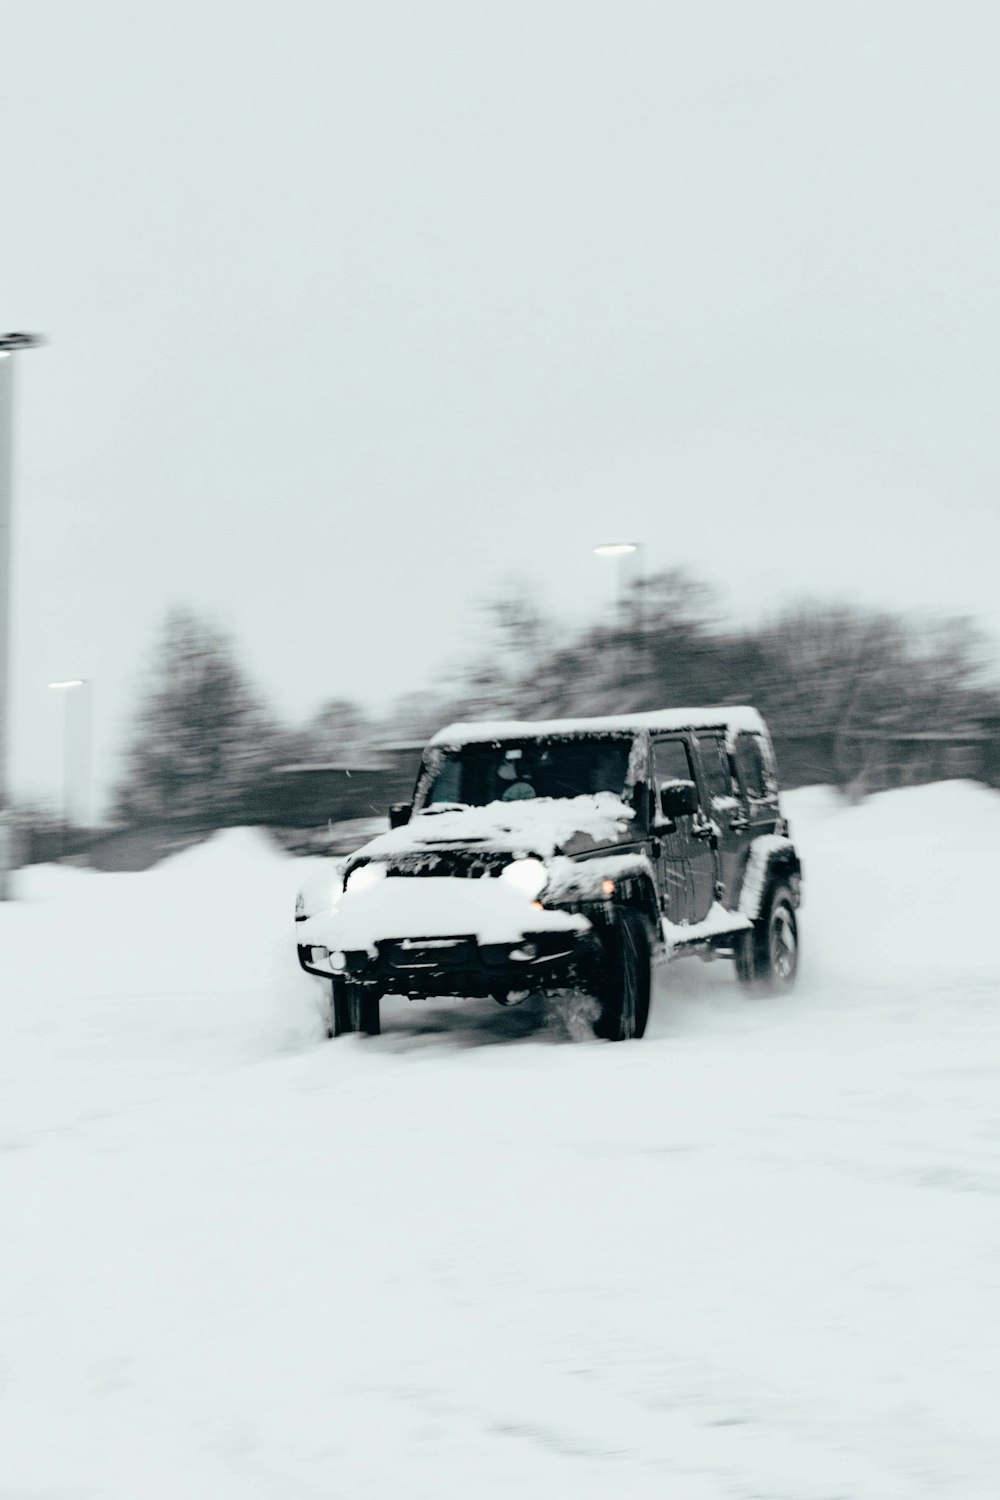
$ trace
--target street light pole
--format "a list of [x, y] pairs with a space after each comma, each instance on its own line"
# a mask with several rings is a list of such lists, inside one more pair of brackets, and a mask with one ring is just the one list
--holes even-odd
[[92, 719], [90, 697], [92, 693], [92, 683], [86, 679], [67, 679], [48, 683], [49, 689], [62, 690], [87, 689], [87, 695], [77, 695], [68, 691], [65, 702], [64, 731], [62, 852], [65, 856], [67, 840], [73, 809], [73, 800], [71, 790], [74, 741], [71, 713], [71, 699], [78, 696], [81, 706], [81, 713], [87, 712], [81, 737], [81, 762], [82, 766], [80, 806], [77, 810], [79, 824], [86, 826], [88, 820], [90, 739]]
[[9, 633], [10, 627], [10, 545], [11, 539], [13, 371], [10, 355], [36, 346], [44, 341], [38, 335], [19, 333], [0, 334], [0, 901], [9, 899], [9, 876], [11, 865], [11, 838], [8, 780]]
[[624, 558], [629, 555], [637, 555], [639, 561], [638, 580], [639, 586], [638, 593], [637, 622], [641, 631], [643, 623], [642, 575], [641, 557], [644, 543], [631, 541], [604, 542], [593, 548], [594, 555], [616, 559], [618, 563], [618, 576], [619, 606], [624, 624], [626, 598]]
[[605, 542], [593, 548], [595, 555], [616, 559], [619, 571], [619, 608], [623, 630], [627, 623], [627, 592], [625, 586], [624, 559], [631, 554], [637, 558], [635, 629], [634, 634], [637, 639], [636, 658], [639, 664], [640, 679], [643, 685], [641, 690], [645, 691], [645, 681], [655, 675], [655, 648], [646, 633], [646, 610], [643, 587], [644, 577], [642, 562], [644, 551], [644, 543], [635, 541]]

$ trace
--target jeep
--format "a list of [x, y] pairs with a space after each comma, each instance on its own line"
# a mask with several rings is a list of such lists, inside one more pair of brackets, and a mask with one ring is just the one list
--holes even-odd
[[733, 960], [740, 984], [766, 990], [787, 989], [797, 978], [801, 866], [780, 808], [774, 754], [766, 726], [754, 708], [729, 706], [574, 720], [453, 724], [437, 733], [423, 753], [412, 802], [391, 808], [389, 829], [349, 856], [334, 891], [297, 899], [297, 954], [304, 970], [328, 982], [327, 1034], [379, 1033], [381, 995], [491, 997], [505, 1006], [535, 994], [579, 990], [593, 998], [596, 1034], [613, 1042], [642, 1037], [648, 1020], [654, 965], [690, 954]]

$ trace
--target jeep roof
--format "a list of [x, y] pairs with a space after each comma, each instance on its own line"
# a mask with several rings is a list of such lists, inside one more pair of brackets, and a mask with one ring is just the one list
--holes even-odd
[[599, 717], [540, 720], [489, 720], [452, 723], [438, 731], [428, 743], [432, 745], [452, 745], [473, 742], [542, 737], [549, 735], [647, 732], [654, 733], [724, 730], [730, 742], [742, 731], [768, 736], [765, 724], [757, 709], [747, 705], [723, 705], [703, 708], [684, 708]]

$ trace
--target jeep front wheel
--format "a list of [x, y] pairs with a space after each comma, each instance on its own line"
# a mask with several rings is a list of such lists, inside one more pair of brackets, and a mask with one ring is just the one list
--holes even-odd
[[327, 1034], [330, 1038], [346, 1034], [357, 1033], [380, 1035], [380, 1006], [379, 995], [370, 993], [364, 987], [339, 978], [332, 981], [330, 1004], [327, 1023]]
[[618, 908], [603, 938], [603, 958], [596, 996], [602, 1008], [594, 1029], [597, 1035], [613, 1042], [643, 1037], [649, 1014], [652, 977], [651, 945], [646, 923], [640, 914], [627, 908]]

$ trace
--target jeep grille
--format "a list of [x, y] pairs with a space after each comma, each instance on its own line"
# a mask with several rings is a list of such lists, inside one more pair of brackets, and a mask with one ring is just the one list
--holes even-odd
[[436, 849], [396, 857], [388, 865], [388, 872], [394, 876], [427, 876], [451, 878], [479, 878], [496, 876], [512, 859], [512, 855], [504, 851], [457, 849]]

